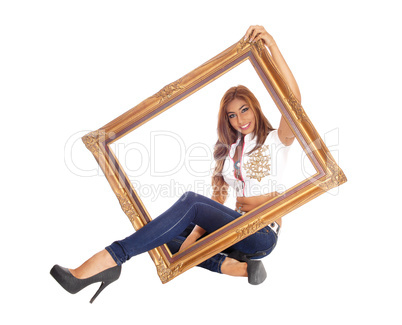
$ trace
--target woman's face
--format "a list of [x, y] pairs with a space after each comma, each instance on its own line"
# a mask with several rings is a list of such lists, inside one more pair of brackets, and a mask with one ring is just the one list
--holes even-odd
[[238, 131], [245, 135], [253, 132], [255, 128], [255, 116], [252, 110], [247, 103], [247, 102], [242, 99], [235, 98], [227, 105], [226, 112], [230, 123], [233, 128]]

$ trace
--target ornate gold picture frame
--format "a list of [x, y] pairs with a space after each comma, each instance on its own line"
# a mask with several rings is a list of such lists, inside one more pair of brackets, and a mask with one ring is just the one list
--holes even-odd
[[165, 244], [148, 252], [155, 264], [162, 283], [166, 283], [187, 270], [255, 232], [325, 192], [346, 182], [346, 177], [335, 161], [304, 110], [293, 94], [276, 67], [262, 42], [250, 43], [242, 39], [215, 57], [158, 92], [96, 131], [90, 132], [81, 139], [94, 156], [111, 186], [124, 212], [128, 217], [136, 231], [152, 220], [143, 202], [130, 181], [124, 168], [111, 148], [111, 144], [164, 112], [244, 62], [250, 62], [282, 115], [292, 129], [301, 147], [316, 171], [314, 174], [253, 210], [209, 235], [201, 239], [180, 253], [172, 254]]

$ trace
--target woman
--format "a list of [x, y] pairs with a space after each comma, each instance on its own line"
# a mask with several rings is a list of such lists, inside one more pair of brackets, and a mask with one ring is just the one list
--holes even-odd
[[[274, 130], [263, 114], [256, 98], [246, 87], [239, 86], [228, 89], [221, 102], [218, 121], [218, 138], [214, 154], [216, 165], [212, 181], [214, 189], [212, 199], [190, 192], [185, 193], [173, 206], [139, 230], [123, 240], [114, 242], [75, 269], [68, 269], [55, 265], [51, 271], [52, 276], [70, 293], [76, 293], [91, 283], [102, 282], [101, 286], [91, 301], [92, 302], [105, 287], [119, 278], [122, 264], [132, 257], [166, 243], [173, 252], [184, 249], [193, 243], [206, 233], [211, 233], [280, 193], [267, 183], [272, 180], [271, 168], [277, 159], [272, 159], [272, 148], [287, 147], [294, 141], [294, 135], [282, 117], [278, 130]], [[228, 250], [229, 255], [219, 254], [199, 265], [213, 271], [234, 276], [247, 276], [251, 284], [258, 284], [265, 280], [266, 273], [261, 262], [249, 258], [260, 258], [269, 254], [275, 247], [278, 233], [281, 223], [281, 219], [237, 243]], [[300, 93], [296, 82], [271, 35], [261, 26], [250, 26], [244, 38], [256, 43], [260, 38], [269, 49], [276, 65], [286, 79], [296, 97], [300, 100]], [[237, 196], [236, 211], [223, 205], [226, 199], [228, 186], [234, 187]], [[186, 239], [182, 235], [190, 225], [195, 225]], [[256, 171], [254, 158], [258, 158], [259, 165]], [[282, 154], [287, 150], [279, 150]]]

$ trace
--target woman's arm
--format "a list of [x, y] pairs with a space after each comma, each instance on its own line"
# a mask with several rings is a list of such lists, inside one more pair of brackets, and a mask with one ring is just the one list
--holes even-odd
[[[270, 52], [272, 58], [275, 64], [291, 89], [291, 90], [300, 103], [301, 101], [301, 96], [299, 88], [297, 83], [291, 71], [281, 53], [275, 41], [271, 35], [267, 32], [263, 26], [250, 26], [246, 33], [244, 38], [245, 40], [249, 38], [249, 42], [255, 42], [261, 39], [268, 48]], [[295, 136], [283, 117], [282, 116], [278, 130], [278, 135], [283, 144], [288, 145], [292, 144]]]
[[301, 96], [299, 88], [297, 83], [291, 71], [281, 53], [275, 41], [271, 35], [267, 32], [263, 26], [250, 26], [244, 38], [250, 38], [250, 42], [255, 42], [262, 38], [264, 44], [268, 47], [272, 58], [278, 68], [288, 84], [296, 98], [301, 102]]

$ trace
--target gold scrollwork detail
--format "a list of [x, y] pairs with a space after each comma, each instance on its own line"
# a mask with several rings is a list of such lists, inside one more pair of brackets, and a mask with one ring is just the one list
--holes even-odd
[[135, 209], [133, 205], [129, 199], [126, 193], [124, 195], [118, 194], [116, 195], [122, 208], [122, 209], [124, 212], [128, 217], [131, 223], [134, 225], [134, 222], [137, 217], [139, 217], [139, 215]]
[[181, 263], [176, 266], [172, 269], [168, 268], [165, 264], [162, 258], [163, 257], [160, 257], [156, 266], [157, 270], [157, 272], [163, 284], [168, 282], [177, 276], [182, 272], [182, 269], [183, 263]]
[[236, 48], [238, 53], [242, 52], [247, 45], [247, 44], [251, 44], [251, 45], [257, 52], [259, 56], [262, 56], [262, 53], [264, 49], [264, 45], [261, 39], [256, 42], [254, 42], [250, 43], [248, 38], [247, 40], [241, 39], [237, 44]]
[[159, 103], [160, 103], [172, 97], [174, 93], [184, 88], [181, 84], [181, 79], [178, 80], [166, 86], [153, 96], [151, 97], [159, 98]]
[[327, 166], [330, 171], [330, 176], [326, 181], [319, 184], [319, 185], [323, 190], [327, 191], [344, 183], [347, 181], [346, 175], [344, 173], [339, 167], [332, 159], [328, 157], [328, 159]]
[[256, 232], [264, 226], [266, 224], [260, 219], [262, 218], [258, 218], [258, 219], [246, 226], [241, 228], [236, 231], [237, 235], [237, 239], [242, 239]]
[[261, 58], [262, 54], [262, 53], [264, 49], [263, 41], [262, 40], [258, 40], [258, 41], [253, 43], [254, 48], [255, 48], [258, 53], [258, 54]]
[[82, 138], [83, 143], [84, 143], [88, 150], [90, 150], [93, 155], [98, 155], [99, 151], [98, 146], [99, 142], [103, 142], [105, 140], [105, 136], [106, 134], [104, 130], [98, 130], [89, 133], [83, 137]]
[[237, 48], [237, 53], [242, 52], [240, 51], [244, 51], [243, 50], [248, 43], [249, 42], [243, 39], [242, 39], [237, 43], [236, 50]]
[[302, 120], [307, 118], [307, 116], [303, 108], [300, 103], [294, 95], [295, 94], [291, 93], [290, 94], [289, 98], [285, 98], [285, 99], [289, 104], [293, 110], [298, 120]]

